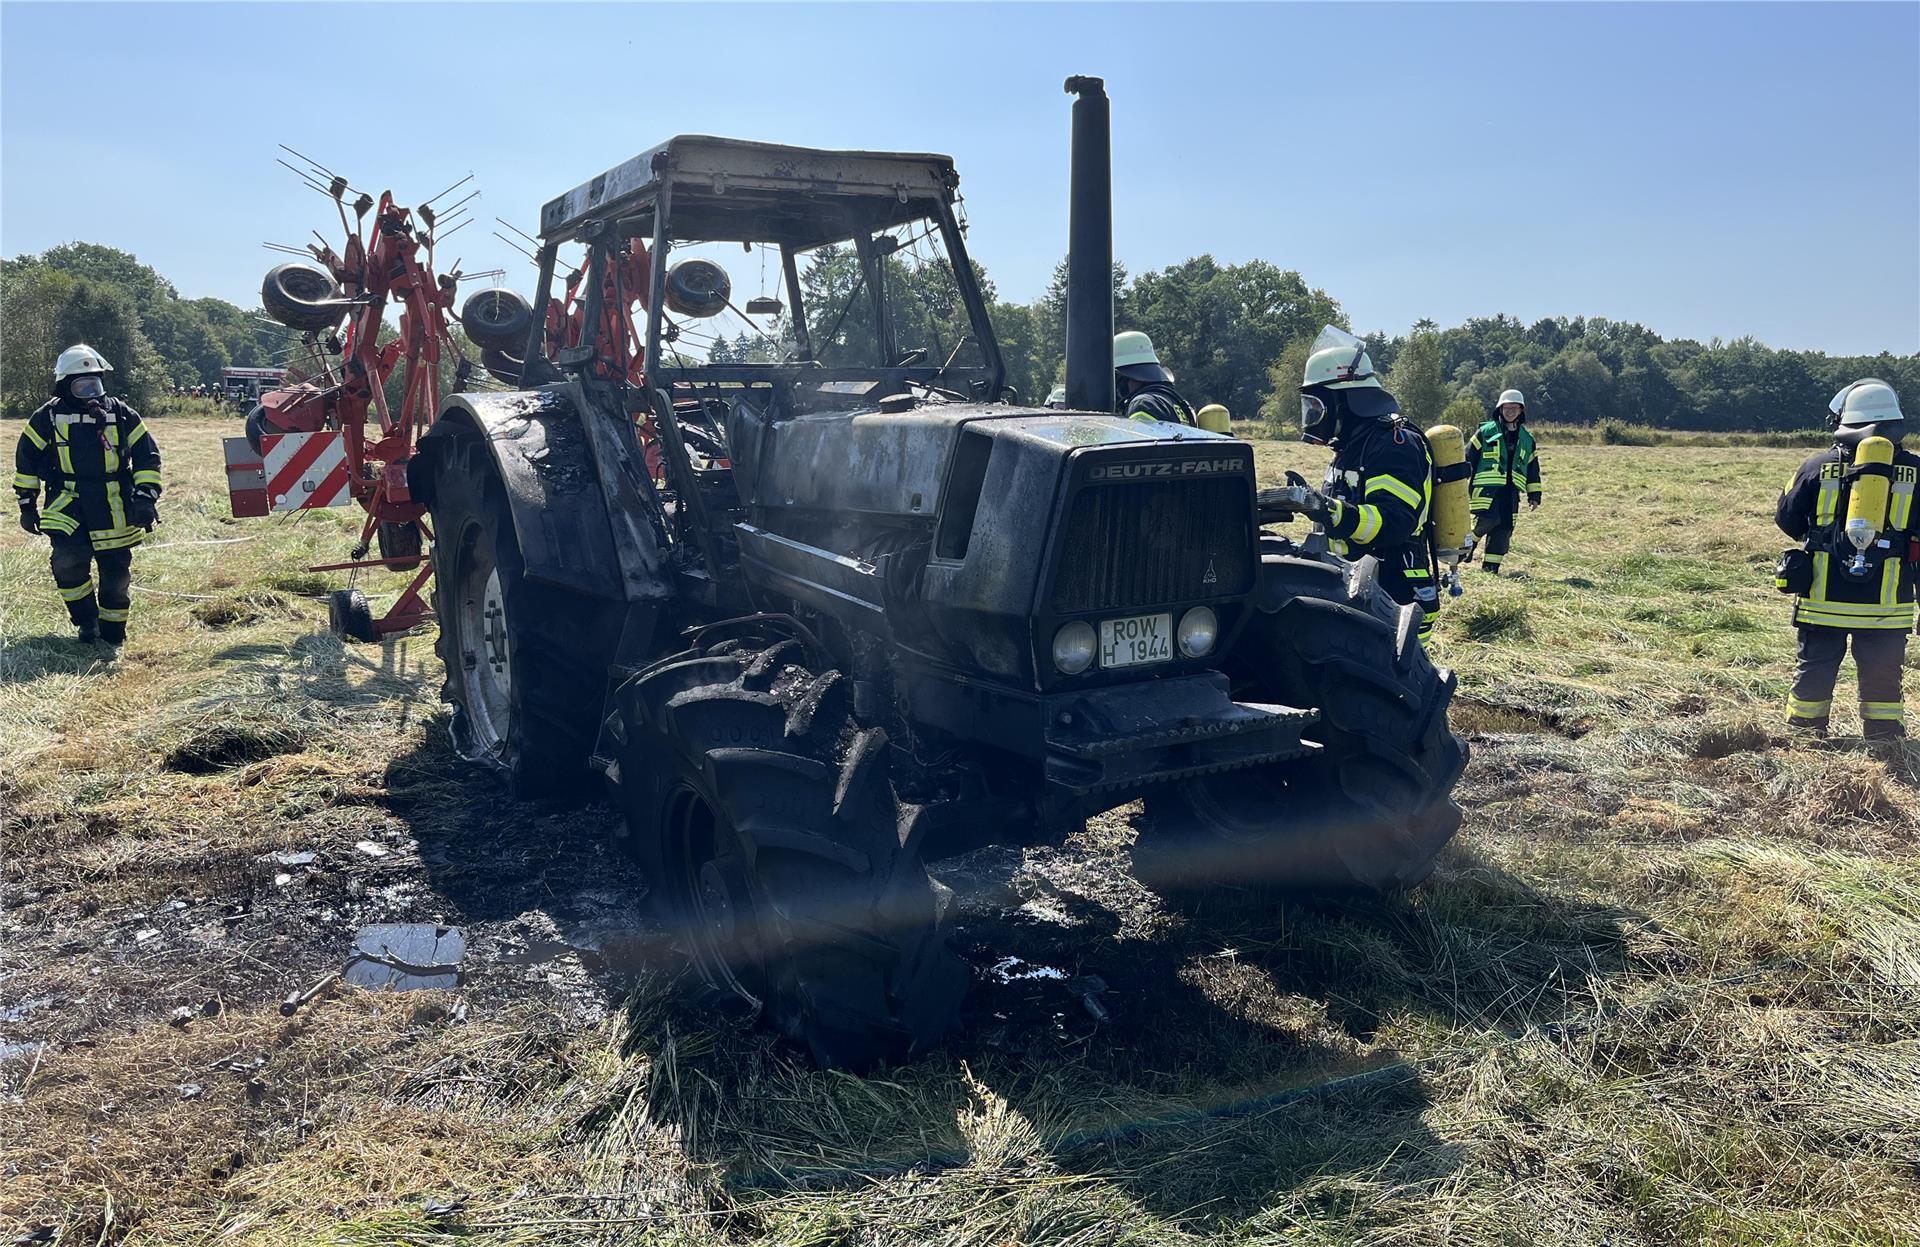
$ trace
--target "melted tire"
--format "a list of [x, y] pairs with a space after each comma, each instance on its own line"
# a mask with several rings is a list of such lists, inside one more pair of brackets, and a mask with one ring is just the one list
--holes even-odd
[[[497, 772], [517, 799], [543, 798], [581, 801], [597, 794], [587, 767], [602, 716], [609, 663], [616, 647], [624, 614], [621, 604], [564, 590], [526, 577], [504, 487], [488, 453], [476, 437], [456, 438], [436, 459], [431, 514], [436, 535], [433, 604], [439, 627], [435, 648], [447, 674], [442, 696], [454, 706], [452, 729], [455, 747], [463, 757]], [[457, 593], [475, 559], [488, 561], [499, 571], [511, 684], [503, 733], [482, 731], [475, 720], [486, 708], [465, 704], [472, 691], [462, 676], [467, 660], [479, 660], [487, 641], [463, 636]]]
[[956, 1021], [969, 973], [945, 941], [951, 893], [928, 876], [911, 832], [917, 809], [900, 802], [890, 781], [884, 732], [857, 729], [846, 712], [844, 685], [835, 671], [816, 675], [797, 665], [790, 642], [755, 653], [685, 656], [656, 665], [620, 688], [608, 730], [617, 764], [608, 770], [614, 797], [625, 813], [628, 845], [645, 870], [658, 917], [680, 942], [709, 1003], [720, 1012], [758, 1014], [826, 1067], [860, 1071], [906, 1058], [937, 1042]]
[[1430, 875], [1436, 856], [1460, 827], [1462, 815], [1451, 794], [1467, 762], [1467, 744], [1448, 727], [1447, 710], [1457, 684], [1451, 671], [1435, 667], [1415, 638], [1416, 620], [1369, 579], [1355, 589], [1344, 568], [1311, 560], [1269, 555], [1262, 576], [1277, 577], [1283, 589], [1276, 610], [1258, 613], [1236, 644], [1227, 664], [1239, 699], [1317, 709], [1322, 720], [1305, 734], [1322, 747], [1314, 757], [1188, 781], [1151, 795], [1134, 853], [1136, 872], [1161, 894], [1190, 903], [1229, 885], [1257, 892], [1351, 890], [1391, 893], [1415, 887]]

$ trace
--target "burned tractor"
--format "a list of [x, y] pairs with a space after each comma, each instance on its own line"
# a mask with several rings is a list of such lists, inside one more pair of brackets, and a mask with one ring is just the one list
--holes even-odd
[[[926, 864], [986, 844], [1056, 840], [1094, 814], [1141, 800], [1136, 865], [1149, 884], [1175, 896], [1246, 887], [1403, 889], [1421, 881], [1461, 818], [1450, 796], [1465, 756], [1446, 719], [1455, 681], [1416, 642], [1416, 619], [1375, 588], [1370, 566], [1315, 556], [1263, 531], [1250, 446], [1222, 435], [1113, 417], [1106, 99], [1097, 80], [1076, 79], [1069, 363], [1069, 411], [1013, 402], [959, 219], [956, 170], [947, 156], [811, 150], [680, 136], [546, 203], [540, 225], [538, 308], [549, 307], [560, 245], [587, 244], [584, 325], [602, 324], [608, 295], [643, 306], [639, 367], [603, 334], [556, 348], [540, 316], [513, 357], [525, 380], [518, 392], [455, 395], [419, 445], [408, 478], [436, 533], [436, 611], [457, 747], [524, 794], [578, 794], [596, 771], [624, 816], [623, 841], [645, 866], [653, 900], [717, 1007], [761, 1015], [827, 1064], [860, 1068], [933, 1043], [956, 1018], [969, 976], [946, 942], [948, 896]], [[690, 309], [733, 301], [706, 258], [764, 247], [785, 297], [756, 299], [778, 359], [689, 360]], [[934, 245], [945, 319], [919, 315], [896, 259], [917, 244]], [[827, 254], [853, 272], [844, 307], [810, 309], [800, 271]], [[612, 279], [645, 268], [644, 290]]]

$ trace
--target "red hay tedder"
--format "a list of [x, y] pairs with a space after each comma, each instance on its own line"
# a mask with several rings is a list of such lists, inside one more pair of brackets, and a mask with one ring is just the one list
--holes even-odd
[[[439, 413], [443, 395], [468, 388], [474, 365], [450, 330], [459, 282], [501, 273], [434, 272], [434, 245], [467, 222], [452, 223], [473, 194], [436, 216], [431, 203], [409, 210], [384, 191], [377, 201], [310, 161], [300, 177], [335, 202], [346, 239], [339, 252], [324, 241], [299, 249], [268, 243], [271, 248], [315, 260], [283, 263], [266, 273], [261, 304], [273, 321], [297, 334], [308, 365], [293, 383], [264, 392], [247, 418], [245, 436], [224, 439], [232, 515], [248, 518], [310, 509], [358, 506], [366, 517], [348, 560], [309, 567], [317, 573], [381, 568], [414, 573], [398, 598], [377, 617], [358, 586], [337, 590], [330, 595], [331, 630], [355, 640], [375, 641], [432, 620], [428, 585], [434, 570], [425, 508], [408, 492], [407, 470], [417, 444]], [[651, 266], [646, 245], [635, 240], [605, 272], [593, 342], [600, 370], [643, 385], [643, 345], [632, 311], [649, 289]], [[509, 288], [489, 288], [470, 295], [456, 317], [492, 381], [518, 388], [534, 311]], [[730, 289], [725, 272], [703, 260], [675, 266], [665, 299], [677, 312], [704, 317], [729, 305]], [[589, 304], [583, 267], [544, 308], [543, 341], [560, 350], [583, 345]], [[658, 435], [650, 420], [638, 426], [651, 475], [662, 473]], [[389, 308], [397, 308], [397, 331], [384, 335]]]
[[[424, 591], [433, 571], [424, 509], [408, 492], [406, 471], [417, 441], [439, 413], [444, 364], [452, 363], [451, 387], [464, 388], [472, 366], [450, 331], [449, 316], [461, 274], [433, 272], [436, 216], [429, 204], [409, 211], [385, 191], [378, 200], [357, 192], [349, 224], [344, 177], [301, 175], [336, 202], [346, 239], [340, 252], [324, 242], [304, 249], [319, 264], [283, 263], [267, 273], [261, 303], [273, 321], [299, 333], [312, 369], [303, 380], [265, 393], [247, 418], [246, 436], [225, 439], [231, 510], [236, 517], [355, 505], [366, 513], [360, 536], [347, 561], [316, 566], [313, 571], [410, 570], [414, 574], [395, 602], [376, 619], [358, 587], [334, 591], [329, 606], [334, 631], [368, 642], [416, 626], [432, 617]], [[397, 333], [382, 335], [389, 307], [398, 308]], [[389, 380], [398, 377], [398, 406], [389, 402]], [[495, 304], [525, 304], [502, 290]]]

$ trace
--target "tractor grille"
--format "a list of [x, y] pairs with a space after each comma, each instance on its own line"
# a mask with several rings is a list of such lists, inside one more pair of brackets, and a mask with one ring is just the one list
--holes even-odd
[[1056, 614], [1126, 609], [1242, 595], [1251, 589], [1255, 548], [1247, 483], [1242, 476], [1228, 476], [1207, 480], [1146, 481], [1087, 485], [1072, 500], [1058, 560], [1051, 605]]

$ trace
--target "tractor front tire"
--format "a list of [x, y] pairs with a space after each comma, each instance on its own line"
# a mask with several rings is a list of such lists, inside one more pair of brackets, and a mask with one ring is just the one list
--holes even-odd
[[646, 873], [658, 917], [679, 942], [710, 1004], [727, 1013], [763, 1017], [825, 1067], [861, 1071], [906, 1058], [939, 1040], [956, 1018], [970, 976], [944, 939], [951, 894], [928, 876], [910, 830], [916, 810], [900, 802], [891, 783], [885, 734], [850, 721], [845, 683], [837, 672], [814, 673], [788, 658], [789, 641], [755, 653], [687, 655], [655, 665], [620, 688], [609, 727], [617, 763], [607, 769], [614, 796], [626, 815], [628, 845]]
[[453, 705], [452, 735], [458, 753], [498, 772], [515, 797], [583, 800], [595, 794], [587, 767], [602, 716], [608, 669], [623, 619], [622, 605], [562, 589], [527, 577], [504, 485], [485, 446], [477, 436], [452, 438], [435, 458], [431, 513], [436, 537], [433, 603], [439, 626], [436, 648], [447, 674], [442, 696]]
[[1184, 781], [1149, 797], [1133, 860], [1140, 878], [1164, 894], [1194, 901], [1223, 890], [1400, 892], [1418, 885], [1431, 873], [1436, 856], [1461, 826], [1462, 813], [1450, 795], [1466, 764], [1467, 744], [1448, 727], [1447, 712], [1457, 683], [1451, 671], [1435, 667], [1416, 638], [1416, 619], [1369, 579], [1354, 578], [1346, 565], [1268, 554], [1262, 573], [1265, 587], [1279, 586], [1277, 609], [1256, 613], [1227, 659], [1236, 699], [1318, 710], [1321, 720], [1304, 734], [1322, 748], [1309, 757]]

